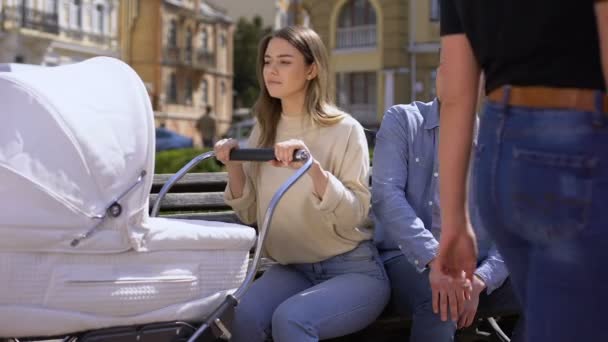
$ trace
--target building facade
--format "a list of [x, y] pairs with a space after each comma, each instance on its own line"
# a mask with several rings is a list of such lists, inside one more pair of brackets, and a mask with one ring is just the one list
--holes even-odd
[[276, 4], [277, 0], [206, 0], [211, 4], [217, 7], [225, 10], [227, 15], [237, 21], [241, 18], [244, 18], [250, 21], [256, 16], [258, 16], [262, 19], [264, 28], [268, 26], [273, 27], [276, 14]]
[[216, 138], [225, 134], [230, 126], [232, 117], [233, 43], [234, 25], [231, 19], [223, 12], [202, 0], [139, 0], [136, 7], [130, 0], [122, 0], [122, 20], [124, 27], [121, 37], [123, 58], [136, 70], [147, 86], [153, 104], [157, 124], [190, 137], [200, 146], [205, 141], [208, 145]]
[[234, 19], [245, 18], [251, 21], [256, 15], [262, 19], [264, 27], [270, 27], [275, 30], [290, 25], [295, 25], [310, 26], [310, 17], [306, 8], [303, 4], [305, 0], [208, 0], [210, 3], [226, 9], [228, 15]]
[[73, 63], [97, 56], [119, 57], [118, 23], [119, 9], [119, 0], [0, 0], [0, 63], [22, 63], [52, 66]]
[[365, 126], [374, 128], [379, 126], [383, 112], [391, 106], [400, 103], [408, 103], [414, 100], [430, 100], [434, 95], [435, 70], [438, 65], [439, 36], [438, 7], [438, 0], [302, 0], [302, 6], [310, 16], [310, 25], [322, 37], [330, 53], [332, 76], [335, 81], [335, 91], [337, 104], [356, 118]]
[[274, 28], [279, 29], [283, 27], [296, 25], [300, 26], [311, 27], [310, 19], [310, 15], [307, 8], [304, 5], [304, 0], [276, 0], [276, 13], [274, 23]]

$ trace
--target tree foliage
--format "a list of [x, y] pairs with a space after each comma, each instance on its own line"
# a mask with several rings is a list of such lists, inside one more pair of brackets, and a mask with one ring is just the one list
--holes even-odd
[[250, 108], [254, 103], [257, 97], [259, 90], [258, 82], [256, 72], [256, 61], [258, 45], [262, 38], [271, 32], [270, 27], [264, 27], [262, 20], [259, 16], [255, 16], [251, 21], [245, 18], [238, 19], [235, 35], [234, 62], [234, 89], [236, 92], [236, 107], [245, 107]]

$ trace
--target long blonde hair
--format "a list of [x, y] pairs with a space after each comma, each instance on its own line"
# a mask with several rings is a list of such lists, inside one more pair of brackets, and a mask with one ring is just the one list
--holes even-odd
[[305, 96], [304, 109], [316, 124], [323, 126], [330, 126], [340, 121], [347, 114], [338, 109], [334, 103], [330, 87], [329, 67], [327, 51], [321, 39], [316, 32], [308, 28], [296, 26], [289, 26], [275, 32], [263, 38], [259, 45], [257, 61], [257, 73], [260, 89], [260, 94], [252, 110], [254, 115], [257, 119], [260, 127], [260, 134], [258, 142], [258, 147], [271, 147], [275, 142], [277, 126], [281, 116], [282, 109], [280, 99], [271, 97], [265, 85], [263, 74], [265, 52], [271, 39], [276, 38], [284, 39], [297, 49], [302, 54], [307, 65], [317, 64], [317, 76], [308, 82]]

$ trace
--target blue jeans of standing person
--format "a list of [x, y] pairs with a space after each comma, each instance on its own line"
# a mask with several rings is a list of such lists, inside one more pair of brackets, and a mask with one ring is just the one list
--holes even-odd
[[489, 103], [485, 106], [475, 158], [475, 191], [484, 225], [493, 236], [510, 272], [511, 278], [524, 311], [527, 341], [569, 342], [574, 341], [608, 341], [608, 330], [605, 325], [608, 308], [608, 117], [602, 112], [599, 94], [596, 112], [580, 112], [571, 110], [543, 109], [509, 106], [506, 97], [503, 103]]
[[[435, 314], [432, 309], [432, 296], [429, 278], [429, 270], [420, 273], [407, 259], [402, 255], [385, 261], [385, 267], [391, 283], [391, 297], [390, 304], [393, 310], [401, 316], [413, 318], [409, 342], [440, 342], [453, 341], [457, 326], [452, 320], [442, 321], [439, 314]], [[518, 314], [520, 309], [509, 279], [489, 295], [485, 291], [479, 296], [478, 316], [489, 317], [498, 312], [502, 314]], [[520, 326], [510, 339], [513, 341], [521, 341]], [[407, 340], [404, 336], [403, 341]]]
[[255, 342], [260, 341], [291, 342], [317, 341], [346, 335], [358, 331], [371, 323], [380, 315], [389, 299], [389, 282], [375, 246], [367, 240], [351, 251], [317, 263], [273, 266], [254, 282], [236, 308], [233, 326], [233, 342]]

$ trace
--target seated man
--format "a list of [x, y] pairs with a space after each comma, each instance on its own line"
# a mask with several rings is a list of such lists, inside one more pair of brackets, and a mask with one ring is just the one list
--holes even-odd
[[470, 209], [475, 232], [478, 240], [479, 256], [478, 268], [473, 277], [473, 289], [471, 299], [465, 302], [464, 309], [458, 316], [458, 321], [442, 321], [440, 315], [433, 312], [431, 287], [429, 277], [441, 277], [443, 273], [433, 268], [441, 232], [441, 224], [439, 204], [439, 180], [437, 152], [439, 133], [440, 100], [436, 99], [430, 103], [417, 102], [407, 105], [395, 105], [386, 112], [376, 139], [372, 177], [372, 207], [375, 220], [375, 240], [382, 255], [391, 283], [392, 295], [391, 304], [398, 313], [413, 319], [410, 341], [415, 342], [453, 341], [456, 330], [471, 325], [478, 311], [491, 312], [519, 312], [515, 297], [507, 280], [508, 272], [501, 256], [478, 220], [473, 199]]

